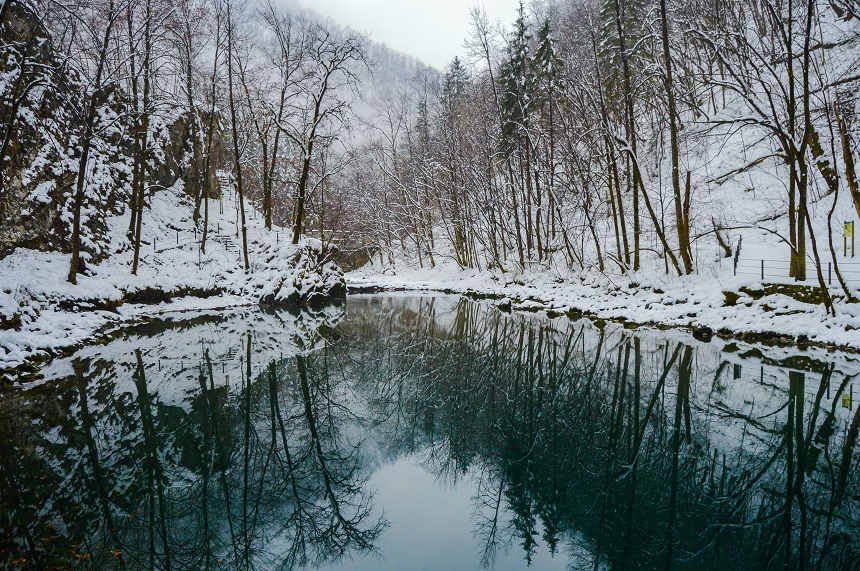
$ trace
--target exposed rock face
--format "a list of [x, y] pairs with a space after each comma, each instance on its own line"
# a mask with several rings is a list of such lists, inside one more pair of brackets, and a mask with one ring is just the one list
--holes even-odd
[[[0, 27], [0, 260], [20, 247], [46, 251], [70, 252], [71, 213], [79, 159], [78, 153], [86, 109], [79, 108], [85, 86], [57, 59], [49, 32], [31, 8], [20, 0], [8, 0], [3, 6]], [[84, 261], [98, 263], [110, 253], [106, 245], [106, 216], [124, 211], [131, 195], [133, 110], [129, 109], [130, 97], [115, 85], [109, 85], [96, 95], [99, 108], [99, 141], [90, 153], [82, 223]], [[149, 169], [147, 181], [152, 191], [160, 191], [181, 179], [189, 196], [196, 198], [200, 194], [207, 116], [198, 117], [196, 150], [189, 113], [174, 109], [161, 110], [151, 123]], [[212, 139], [208, 187], [210, 197], [217, 197], [221, 191], [215, 173], [222, 163], [222, 133], [217, 121]]]
[[[182, 180], [185, 192], [193, 199], [202, 191], [203, 182], [201, 175], [205, 167], [204, 158], [207, 151], [206, 138], [208, 131], [209, 116], [206, 112], [198, 116], [196, 128], [192, 125], [191, 114], [186, 111], [169, 120], [161, 146], [161, 160], [155, 165], [150, 173], [151, 183], [163, 188], [173, 185], [177, 179]], [[219, 118], [216, 114], [210, 151], [211, 157], [208, 175], [209, 179], [208, 184], [210, 199], [220, 195], [220, 184], [215, 174], [217, 169], [226, 161], [223, 155], [223, 135]]]
[[[86, 88], [68, 66], [61, 63], [55, 54], [50, 35], [39, 18], [25, 2], [10, 0], [4, 9], [0, 30], [0, 171], [0, 259], [21, 247], [47, 251], [69, 252], [71, 244], [72, 207], [84, 113], [82, 102], [88, 99], [82, 94]], [[130, 179], [128, 138], [123, 137], [130, 123], [125, 94], [113, 86], [107, 86], [95, 95], [99, 111], [99, 144], [93, 145], [88, 166], [88, 180], [82, 212], [83, 260], [97, 262], [107, 256], [109, 250], [102, 246], [107, 228], [105, 215], [123, 209]]]
[[330, 255], [318, 240], [304, 240], [299, 246], [292, 260], [293, 270], [276, 283], [272, 284], [271, 289], [263, 294], [260, 299], [260, 305], [266, 306], [285, 305], [319, 305], [346, 298], [347, 288], [343, 271], [332, 261]]
[[332, 253], [332, 258], [335, 263], [345, 271], [348, 272], [356, 270], [371, 262], [372, 256], [376, 255], [378, 251], [378, 247], [372, 245], [366, 246], [359, 243], [345, 243], [339, 245]]
[[13, 0], [6, 6], [0, 29], [0, 150], [0, 259], [20, 246], [36, 249], [65, 251], [68, 244], [68, 235], [57, 206], [70, 191], [75, 176], [63, 166], [63, 151], [68, 145], [68, 135], [60, 125], [71, 119], [72, 111], [65, 101], [74, 82], [67, 78], [58, 86], [56, 79], [48, 70], [60, 68], [53, 55], [49, 34], [33, 11]]

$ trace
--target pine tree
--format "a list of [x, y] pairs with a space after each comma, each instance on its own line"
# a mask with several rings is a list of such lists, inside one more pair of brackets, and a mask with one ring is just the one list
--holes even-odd
[[564, 67], [564, 63], [557, 52], [556, 42], [552, 35], [550, 20], [546, 19], [538, 32], [537, 45], [534, 56], [530, 63], [531, 73], [536, 99], [534, 103], [535, 107], [543, 112], [548, 112], [547, 106], [551, 106], [553, 102], [558, 102], [558, 98], [563, 96], [563, 86], [561, 82], [561, 77]]
[[501, 66], [499, 72], [499, 81], [501, 88], [500, 104], [502, 113], [502, 140], [506, 146], [511, 144], [513, 140], [522, 135], [521, 130], [527, 127], [532, 96], [534, 78], [530, 63], [530, 52], [529, 47], [531, 40], [524, 12], [524, 4], [520, 3], [518, 17], [514, 25], [514, 30], [508, 45], [508, 58]]
[[441, 99], [442, 103], [443, 119], [450, 127], [459, 117], [460, 107], [466, 94], [470, 80], [468, 72], [459, 57], [455, 57], [450, 63], [445, 75]]

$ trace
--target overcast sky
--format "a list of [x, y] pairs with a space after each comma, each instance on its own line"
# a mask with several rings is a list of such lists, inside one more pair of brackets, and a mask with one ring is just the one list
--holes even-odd
[[462, 45], [469, 31], [469, 9], [483, 3], [492, 22], [499, 18], [507, 27], [514, 22], [520, 0], [302, 0], [303, 4], [343, 25], [347, 25], [361, 32], [369, 32], [374, 41], [381, 42], [396, 50], [416, 57], [426, 63], [442, 69], [456, 56], [464, 56]]

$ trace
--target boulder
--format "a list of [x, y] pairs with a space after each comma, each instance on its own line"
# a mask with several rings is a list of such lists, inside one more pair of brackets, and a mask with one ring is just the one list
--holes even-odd
[[317, 240], [304, 239], [297, 247], [289, 263], [290, 267], [283, 276], [267, 287], [260, 299], [260, 306], [294, 305], [318, 306], [337, 300], [345, 299], [347, 290], [344, 273], [331, 258], [331, 253]]

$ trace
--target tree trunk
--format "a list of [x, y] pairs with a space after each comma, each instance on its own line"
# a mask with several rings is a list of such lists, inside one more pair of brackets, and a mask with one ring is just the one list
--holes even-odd
[[137, 203], [136, 214], [136, 224], [132, 272], [135, 276], [138, 270], [142, 228], [142, 218], [145, 201], [148, 155], [148, 139], [149, 117], [151, 61], [151, 3], [147, 1], [146, 8], [144, 38], [144, 59], [142, 72], [144, 77], [142, 99], [142, 113], [140, 121], [140, 138], [141, 146], [138, 150], [139, 158], [138, 187], [136, 193]]
[[108, 48], [112, 29], [115, 19], [113, 0], [111, 0], [108, 9], [108, 20], [98, 60], [96, 75], [87, 111], [81, 155], [79, 161], [73, 209], [72, 249], [68, 279], [69, 283], [76, 284], [80, 258], [81, 238], [80, 234], [81, 220], [81, 213], [84, 197], [84, 190], [89, 157], [97, 111], [97, 98], [102, 86], [102, 77], [107, 57]]
[[308, 142], [308, 152], [303, 161], [302, 170], [297, 189], [296, 197], [295, 216], [293, 230], [292, 242], [295, 246], [299, 242], [302, 231], [302, 226], [304, 221], [305, 209], [306, 189], [309, 175], [311, 160], [310, 156], [313, 148], [313, 140]]
[[839, 110], [839, 104], [835, 102], [834, 109], [841, 143], [843, 160], [845, 167], [845, 174], [848, 186], [857, 215], [860, 217], [860, 185], [857, 177], [852, 145], [851, 137], [844, 120]]
[[[632, 153], [632, 160], [636, 161], [637, 153], [636, 134], [631, 76], [626, 44], [626, 38], [622, 21], [622, 15], [619, 0], [614, 0], [615, 21], [619, 44], [619, 49], [622, 61], [623, 81], [626, 120], [625, 125], [627, 143]], [[634, 236], [633, 257], [633, 269], [638, 270], [640, 266], [640, 239], [639, 200], [638, 191], [642, 185], [639, 176], [639, 170], [634, 166], [632, 179]], [[618, 191], [620, 198], [620, 187]]]
[[693, 272], [692, 258], [690, 249], [688, 225], [681, 193], [679, 162], [678, 118], [676, 106], [669, 39], [669, 32], [666, 0], [660, 0], [662, 42], [665, 71], [665, 86], [667, 93], [669, 118], [670, 122], [670, 138], [672, 169], [671, 178], [675, 201], [676, 226], [679, 243], [679, 252], [684, 268], [685, 273], [689, 274]]
[[242, 236], [242, 246], [244, 261], [244, 269], [247, 274], [250, 270], [247, 242], [247, 234], [241, 162], [241, 155], [239, 147], [236, 108], [233, 89], [233, 67], [232, 63], [234, 54], [233, 46], [234, 36], [232, 13], [232, 6], [229, 2], [227, 6], [228, 62], [228, 96], [231, 116], [234, 159], [234, 167], [236, 178]]

